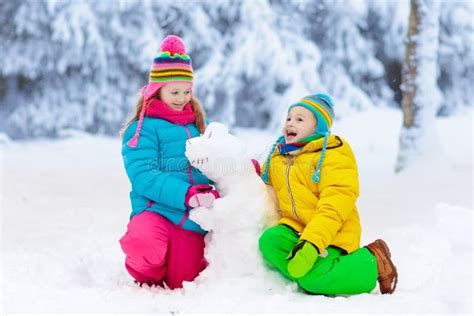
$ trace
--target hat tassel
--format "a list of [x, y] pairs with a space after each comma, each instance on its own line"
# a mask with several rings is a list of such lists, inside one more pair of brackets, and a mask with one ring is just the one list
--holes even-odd
[[265, 168], [261, 176], [262, 179], [267, 185], [269, 181], [269, 175], [268, 175], [270, 164], [270, 160], [273, 153], [274, 152], [277, 145], [283, 143], [284, 141], [284, 137], [282, 136], [280, 136], [277, 140], [272, 146], [270, 151], [265, 161]]
[[136, 131], [133, 137], [127, 143], [128, 146], [134, 148], [138, 145], [138, 141], [139, 137], [143, 122], [144, 116], [146, 111], [146, 107], [148, 103], [149, 102], [144, 102], [144, 104], [141, 110], [139, 119]]
[[322, 164], [324, 158], [328, 140], [328, 138], [330, 134], [330, 132], [326, 132], [324, 138], [324, 143], [322, 149], [320, 158], [315, 172], [312, 177], [312, 181], [316, 183], [319, 183], [320, 181], [320, 175]]

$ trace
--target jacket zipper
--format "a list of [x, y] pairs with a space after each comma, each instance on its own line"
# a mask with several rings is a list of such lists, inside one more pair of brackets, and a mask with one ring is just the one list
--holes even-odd
[[287, 188], [292, 206], [292, 211], [293, 215], [297, 218], [299, 218], [296, 212], [296, 207], [295, 203], [291, 189], [289, 181], [289, 177], [290, 169], [294, 162], [295, 157], [293, 155], [291, 158], [287, 157], [288, 165], [287, 164], [286, 175], [286, 180]]
[[[187, 220], [189, 216], [189, 210], [188, 207], [185, 211], [185, 213], [181, 221], [179, 222], [177, 226], [180, 227], [182, 227]], [[192, 174], [192, 167], [190, 163], [188, 163], [188, 174], [191, 186], [192, 184], [193, 186], [194, 180]], [[184, 125], [183, 126], [187, 132], [188, 138], [188, 139], [192, 138], [192, 135], [188, 126]]]
[[[190, 163], [188, 165], [188, 175], [190, 180], [190, 184], [193, 185], [194, 182], [192, 174], [192, 167]], [[189, 129], [186, 125], [182, 126], [184, 127], [188, 135], [188, 139], [192, 138], [192, 135]]]

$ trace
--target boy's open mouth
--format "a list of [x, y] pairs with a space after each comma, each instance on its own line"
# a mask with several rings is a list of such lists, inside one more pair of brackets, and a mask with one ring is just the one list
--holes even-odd
[[294, 140], [296, 138], [297, 134], [298, 133], [292, 130], [287, 130], [286, 133], [286, 137], [287, 141], [290, 140]]

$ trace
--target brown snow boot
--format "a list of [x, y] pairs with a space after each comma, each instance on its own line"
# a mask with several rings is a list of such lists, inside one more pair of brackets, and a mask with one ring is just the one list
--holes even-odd
[[391, 254], [389, 249], [386, 243], [383, 240], [379, 239], [365, 246], [376, 258], [378, 274], [378, 279], [380, 290], [382, 294], [392, 294], [395, 290], [397, 283], [398, 279], [398, 275], [397, 270], [393, 263], [391, 259]]

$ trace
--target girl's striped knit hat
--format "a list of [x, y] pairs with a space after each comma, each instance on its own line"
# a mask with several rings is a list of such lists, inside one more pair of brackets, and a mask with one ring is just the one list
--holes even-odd
[[192, 84], [193, 76], [192, 62], [190, 56], [186, 54], [186, 49], [184, 43], [180, 37], [173, 35], [169, 35], [161, 42], [161, 50], [154, 59], [150, 72], [149, 78], [149, 82], [144, 92], [144, 102], [150, 98], [163, 86], [169, 83], [178, 82], [187, 82]]
[[136, 147], [138, 143], [138, 140], [144, 117], [149, 102], [159, 89], [167, 84], [174, 83], [180, 83], [184, 82], [189, 83], [192, 88], [193, 78], [193, 74], [192, 61], [189, 55], [187, 55], [185, 45], [182, 39], [175, 35], [167, 35], [161, 44], [161, 50], [154, 58], [150, 71], [148, 84], [143, 89], [143, 106], [141, 111], [137, 128], [135, 135], [127, 144], [131, 147]]

